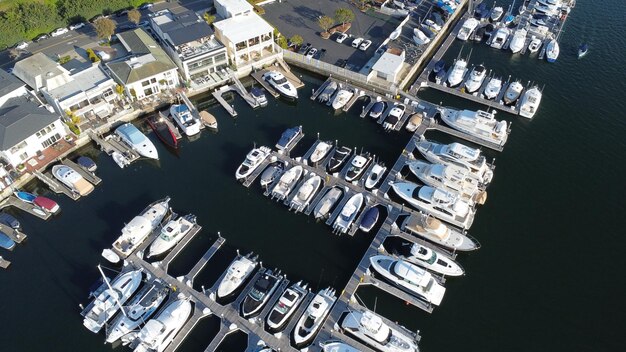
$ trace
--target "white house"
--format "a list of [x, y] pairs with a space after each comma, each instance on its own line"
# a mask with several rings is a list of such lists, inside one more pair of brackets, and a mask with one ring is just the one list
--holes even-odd
[[121, 43], [128, 52], [128, 55], [118, 60], [110, 62], [106, 64], [113, 78], [125, 88], [126, 94], [134, 99], [140, 100], [159, 93], [163, 90], [167, 90], [176, 87], [179, 83], [177, 71], [177, 67], [159, 45], [155, 42], [153, 38], [142, 29], [136, 29], [129, 31], [117, 34], [117, 36]]
[[252, 12], [247, 14], [231, 17], [214, 23], [215, 33], [218, 39], [226, 46], [229, 58], [238, 70], [242, 66], [255, 63], [263, 58], [274, 55], [276, 51], [274, 44], [273, 27], [255, 13]]
[[182, 76], [188, 81], [207, 76], [228, 66], [226, 47], [216, 40], [213, 31], [209, 25], [193, 11], [187, 11], [176, 14], [169, 11], [163, 11], [151, 18], [151, 26], [155, 34], [159, 37], [164, 49], [180, 70]]
[[40, 52], [35, 54], [16, 63], [13, 70], [13, 74], [19, 78], [37, 92], [44, 88], [50, 90], [54, 89], [71, 81], [70, 76], [70, 72], [46, 55]]
[[395, 82], [404, 64], [405, 52], [397, 49], [390, 49], [380, 57], [373, 66], [371, 71], [368, 76], [368, 80], [376, 79], [381, 79], [390, 82]]
[[217, 15], [223, 19], [231, 18], [232, 17], [245, 15], [249, 14], [253, 12], [253, 6], [245, 0], [214, 0], [214, 6], [216, 9]]

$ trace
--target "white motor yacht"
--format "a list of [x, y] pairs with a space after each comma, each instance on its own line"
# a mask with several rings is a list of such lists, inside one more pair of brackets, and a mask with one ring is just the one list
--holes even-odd
[[156, 317], [148, 321], [144, 327], [139, 332], [137, 336], [139, 344], [133, 352], [163, 352], [172, 341], [191, 315], [193, 310], [191, 302], [187, 299], [181, 299], [172, 302], [165, 307]]
[[434, 187], [442, 188], [459, 194], [462, 199], [471, 203], [477, 202], [477, 196], [483, 193], [479, 180], [471, 174], [471, 172], [466, 168], [454, 165], [437, 164], [433, 164], [419, 160], [407, 161], [410, 170], [415, 176], [427, 185]]
[[151, 204], [139, 215], [135, 217], [127, 224], [122, 229], [120, 237], [113, 243], [113, 248], [126, 257], [141, 244], [148, 236], [152, 232], [160, 225], [169, 210], [169, 204], [170, 198], [166, 197], [165, 199], [157, 201]]
[[333, 146], [332, 142], [326, 142], [320, 141], [316, 146], [309, 159], [312, 164], [316, 164], [323, 160], [328, 154], [329, 153]]
[[223, 298], [230, 295], [239, 288], [254, 270], [258, 264], [256, 260], [243, 256], [238, 256], [230, 265], [224, 277], [219, 284], [217, 292], [217, 298]]
[[98, 333], [101, 329], [115, 314], [119, 309], [135, 292], [139, 287], [141, 283], [143, 274], [141, 270], [134, 270], [121, 275], [108, 284], [106, 289], [100, 293], [88, 307], [84, 315], [83, 325], [94, 333]]
[[334, 340], [330, 341], [320, 342], [320, 347], [322, 347], [322, 352], [361, 352], [360, 350], [349, 345], [339, 340], [335, 341]]
[[430, 38], [423, 33], [419, 28], [414, 28], [414, 33], [413, 38], [414, 42], [418, 45], [424, 45], [429, 43], [430, 42]]
[[260, 177], [260, 183], [262, 187], [268, 187], [283, 173], [284, 169], [284, 164], [280, 162], [277, 162], [272, 164], [264, 170]]
[[262, 147], [252, 149], [246, 156], [245, 160], [242, 163], [238, 168], [235, 175], [237, 180], [241, 180], [247, 177], [254, 172], [259, 165], [267, 158], [271, 152], [271, 148], [264, 146], [260, 146]]
[[404, 115], [406, 108], [405, 104], [396, 104], [391, 110], [386, 117], [384, 121], [383, 126], [384, 130], [388, 131], [390, 130], [394, 130]]
[[467, 202], [462, 200], [457, 194], [438, 188], [427, 186], [422, 186], [409, 182], [397, 182], [390, 184], [395, 193], [416, 209], [432, 215], [442, 220], [465, 229], [470, 228], [474, 219], [475, 211]]
[[435, 280], [435, 278], [427, 271], [408, 262], [384, 255], [378, 255], [370, 257], [371, 268], [394, 284], [415, 294], [427, 301], [435, 305], [439, 306], [443, 298], [445, 292], [445, 288]]
[[342, 315], [338, 323], [343, 333], [349, 335], [363, 342], [367, 345], [374, 347], [376, 351], [389, 352], [417, 352], [418, 348], [415, 340], [416, 336], [405, 329], [400, 330], [385, 323], [382, 318], [373, 312], [361, 307], [360, 309], [350, 309]]
[[523, 90], [523, 86], [519, 81], [515, 81], [508, 86], [505, 92], [503, 99], [505, 104], [510, 105], [514, 104], [518, 99], [520, 97]]
[[307, 307], [307, 308], [296, 324], [293, 330], [293, 338], [296, 346], [303, 346], [310, 342], [315, 334], [319, 331], [323, 322], [330, 311], [337, 298], [335, 293], [335, 289], [329, 288], [321, 290], [313, 299]]
[[482, 65], [478, 65], [473, 68], [468, 79], [465, 83], [465, 89], [467, 93], [473, 93], [479, 90], [485, 78], [486, 74], [486, 68]]
[[80, 174], [70, 167], [65, 165], [54, 165], [52, 168], [52, 174], [60, 181], [65, 185], [70, 188], [73, 192], [81, 196], [85, 196], [89, 194], [94, 190], [94, 186], [83, 178]]
[[554, 39], [553, 39], [548, 42], [548, 43], [546, 47], [546, 51], [545, 53], [547, 61], [551, 63], [555, 62], [559, 56], [560, 50], [558, 42]]
[[450, 257], [437, 250], [435, 245], [431, 247], [415, 242], [406, 240], [399, 237], [395, 237], [387, 240], [383, 247], [385, 251], [392, 254], [400, 259], [404, 260], [422, 267], [431, 271], [437, 273], [447, 276], [460, 276], [464, 275], [464, 271], [462, 267]]
[[533, 38], [529, 44], [528, 49], [530, 53], [534, 53], [538, 52], [541, 47], [542, 43], [541, 39], [534, 37]]
[[486, 158], [482, 155], [480, 149], [472, 148], [460, 143], [442, 144], [425, 140], [421, 140], [417, 145], [418, 150], [426, 159], [432, 163], [437, 163], [457, 165], [467, 168], [471, 173], [477, 177], [480, 183], [485, 184], [490, 183], [493, 177], [493, 171], [491, 167], [487, 162]]
[[308, 293], [307, 284], [303, 284], [301, 280], [288, 288], [284, 291], [267, 316], [266, 320], [268, 328], [274, 332], [282, 330], [294, 314]]
[[292, 83], [287, 80], [283, 74], [277, 71], [269, 71], [264, 74], [263, 77], [270, 85], [284, 97], [290, 99], [297, 99], [298, 97], [297, 91], [295, 87]]
[[372, 160], [372, 157], [367, 154], [363, 154], [355, 156], [352, 160], [351, 164], [345, 176], [345, 180], [348, 182], [352, 182], [358, 180], [363, 174], [368, 167]]
[[499, 6], [495, 6], [491, 11], [489, 20], [494, 23], [498, 22], [502, 17], [504, 15], [504, 11], [503, 7]]
[[319, 219], [327, 216], [340, 199], [342, 198], [343, 192], [340, 188], [334, 187], [327, 192], [317, 204], [313, 212], [315, 218]]
[[451, 127], [457, 130], [471, 135], [486, 141], [501, 145], [506, 143], [508, 136], [508, 126], [506, 120], [499, 121], [495, 119], [495, 113], [492, 113], [480, 110], [476, 111], [468, 110], [457, 110], [444, 107], [441, 111], [441, 117], [444, 122]]
[[385, 101], [376, 101], [372, 106], [369, 112], [369, 116], [373, 118], [374, 119], [378, 119], [384, 112], [386, 110], [387, 104]]
[[534, 86], [526, 91], [522, 97], [520, 107], [520, 115], [527, 118], [532, 118], [535, 114], [538, 108], [542, 98], [542, 94], [538, 87]]
[[354, 92], [346, 88], [341, 88], [337, 93], [334, 98], [332, 102], [332, 107], [334, 110], [338, 110], [344, 107], [352, 97], [354, 94]]
[[465, 21], [462, 26], [457, 35], [457, 39], [459, 39], [463, 41], [467, 41], [471, 35], [476, 29], [480, 23], [477, 19], [471, 17], [466, 20]]
[[289, 208], [294, 210], [297, 212], [303, 211], [308, 205], [322, 185], [322, 181], [320, 176], [313, 174], [310, 178], [305, 181], [299, 188], [296, 194], [292, 199], [290, 203]]
[[274, 187], [271, 193], [272, 197], [277, 199], [281, 201], [287, 198], [290, 193], [302, 176], [303, 172], [302, 166], [298, 165], [284, 172], [277, 183]]
[[385, 173], [387, 169], [384, 165], [380, 163], [376, 163], [372, 168], [368, 175], [367, 176], [365, 183], [365, 188], [369, 190], [373, 189], [378, 183], [382, 181], [384, 173]]
[[498, 49], [502, 49], [505, 43], [511, 32], [511, 30], [506, 27], [501, 27], [496, 31], [490, 46], [493, 48]]
[[158, 153], [153, 143], [138, 129], [134, 125], [130, 123], [125, 123], [119, 127], [115, 130], [115, 134], [119, 136], [122, 141], [128, 145], [141, 156], [153, 159], [158, 159]]
[[278, 272], [267, 269], [256, 280], [253, 284], [252, 287], [240, 305], [242, 317], [249, 319], [258, 316], [279, 286], [283, 279], [283, 276]]
[[202, 124], [198, 118], [194, 117], [188, 106], [185, 104], [173, 104], [170, 108], [170, 114], [172, 118], [181, 129], [187, 136], [192, 136], [200, 133], [200, 128]]
[[520, 52], [523, 48], [525, 44], [527, 34], [527, 30], [523, 28], [519, 28], [521, 29], [518, 29], [514, 32], [513, 37], [509, 45], [509, 49], [510, 49], [512, 53], [516, 53]]
[[338, 232], [344, 234], [348, 231], [350, 227], [356, 218], [362, 206], [364, 201], [364, 197], [362, 193], [357, 193], [350, 198], [346, 203], [340, 213], [337, 217], [333, 224], [333, 229]]
[[492, 77], [489, 81], [483, 92], [483, 94], [486, 99], [492, 100], [498, 97], [499, 94], [502, 88], [502, 82], [500, 78]]
[[447, 79], [448, 85], [449, 87], [453, 87], [457, 86], [462, 82], [464, 77], [467, 70], [467, 62], [463, 59], [457, 59], [455, 62], [453, 67]]
[[196, 222], [196, 217], [190, 214], [170, 221], [162, 227], [160, 235], [152, 242], [148, 249], [148, 253], [147, 257], [151, 257], [163, 254], [171, 249], [185, 237], [193, 228]]
[[449, 249], [459, 251], [472, 251], [479, 248], [479, 244], [461, 231], [445, 224], [434, 217], [423, 214], [415, 214], [409, 216], [402, 222], [401, 227], [403, 230]]

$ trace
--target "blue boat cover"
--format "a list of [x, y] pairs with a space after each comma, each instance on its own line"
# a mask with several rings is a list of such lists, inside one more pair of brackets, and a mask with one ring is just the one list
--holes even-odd
[[132, 144], [140, 144], [146, 139], [145, 135], [138, 130], [134, 125], [130, 123], [127, 123], [117, 128], [117, 131], [125, 136], [129, 139]]
[[3, 248], [7, 249], [11, 249], [15, 246], [15, 242], [8, 237], [5, 233], [1, 232], [0, 233], [0, 247]]

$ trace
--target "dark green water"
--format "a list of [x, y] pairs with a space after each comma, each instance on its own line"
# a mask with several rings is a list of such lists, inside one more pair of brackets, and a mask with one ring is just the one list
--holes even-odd
[[[498, 116], [513, 121], [513, 131], [503, 153], [488, 153], [497, 157], [497, 168], [487, 204], [480, 209], [470, 233], [484, 245], [480, 252], [458, 256], [467, 273], [466, 277], [448, 280], [445, 301], [431, 316], [372, 289], [358, 291], [359, 296], [370, 307], [412, 329], [421, 329], [423, 351], [620, 351], [626, 342], [623, 332], [624, 293], [622, 249], [626, 243], [623, 227], [626, 161], [626, 105], [620, 95], [626, 90], [623, 68], [626, 64], [625, 2], [613, 0], [598, 6], [580, 0], [565, 28], [558, 63], [552, 65], [473, 44], [471, 63], [483, 63], [500, 73], [546, 84], [540, 111], [531, 122], [502, 113]], [[384, 134], [378, 125], [357, 116], [359, 110], [334, 117], [328, 109], [307, 100], [311, 90], [321, 83], [318, 78], [303, 76], [308, 86], [300, 91], [301, 101], [295, 106], [271, 99], [268, 107], [254, 112], [235, 97], [239, 117], [234, 121], [219, 106], [210, 109], [219, 119], [220, 130], [218, 134], [204, 133], [197, 141], [184, 141], [179, 156], [169, 153], [152, 134], [162, 159], [157, 163], [141, 161], [121, 171], [110, 158], [89, 148], [84, 151], [96, 158], [103, 183], [89, 196], [77, 202], [53, 194], [63, 208], [62, 214], [46, 223], [18, 213], [30, 240], [3, 256], [14, 263], [8, 271], [0, 272], [1, 351], [109, 351], [102, 335], [94, 335], [83, 328], [78, 305], [86, 302], [87, 289], [98, 276], [96, 268], [102, 249], [111, 245], [121, 227], [150, 201], [170, 194], [173, 206], [179, 213], [194, 212], [205, 229], [171, 266], [170, 274], [179, 275], [188, 271], [220, 232], [227, 240], [224, 250], [199, 275], [197, 285], [212, 285], [237, 249], [258, 252], [266, 266], [283, 268], [291, 279], [305, 279], [315, 287], [331, 285], [341, 289], [373, 236], [335, 237], [328, 227], [302, 215], [296, 215], [263, 197], [259, 185], [246, 189], [234, 180], [234, 171], [254, 143], [272, 145], [285, 127], [302, 124], [307, 135], [293, 155], [303, 154], [319, 132], [321, 137], [371, 151], [391, 166], [409, 138], [409, 133]], [[181, 352], [202, 351], [215, 331], [215, 323], [207, 321], [185, 342]], [[465, 101], [428, 91], [421, 94], [423, 98], [453, 106], [479, 108]], [[575, 58], [576, 46], [583, 40], [590, 44], [591, 51], [582, 61]], [[454, 59], [462, 46], [456, 42], [447, 58]], [[448, 137], [432, 134], [427, 137], [447, 141]]]

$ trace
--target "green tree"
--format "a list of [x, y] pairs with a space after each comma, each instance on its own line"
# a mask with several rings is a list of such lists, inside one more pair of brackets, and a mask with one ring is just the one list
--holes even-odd
[[353, 21], [355, 17], [354, 13], [349, 9], [347, 8], [340, 8], [336, 10], [335, 15], [335, 20], [343, 25], [346, 23]]
[[216, 17], [216, 16], [209, 13], [210, 12], [205, 12], [203, 16], [204, 20], [210, 25], [211, 24], [215, 21]]
[[141, 18], [141, 13], [137, 9], [133, 9], [129, 11], [128, 10], [127, 17], [128, 15], [128, 20], [136, 25], [140, 22]]
[[332, 18], [327, 16], [323, 16], [318, 19], [318, 23], [321, 28], [326, 32], [335, 24], [335, 20]]
[[303, 39], [302, 36], [295, 34], [297, 35], [293, 35], [290, 39], [290, 41], [293, 45], [297, 46], [299, 46], [303, 43]]
[[96, 33], [99, 38], [108, 40], [115, 32], [116, 24], [111, 19], [107, 18], [100, 18], [94, 22], [94, 26], [96, 30]]

